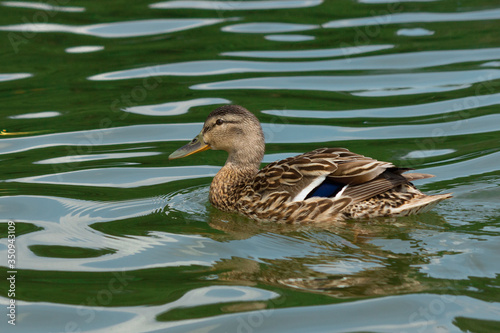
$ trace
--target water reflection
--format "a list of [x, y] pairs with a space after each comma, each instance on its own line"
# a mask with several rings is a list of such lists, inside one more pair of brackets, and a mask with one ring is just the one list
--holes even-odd
[[323, 28], [340, 28], [364, 26], [393, 24], [406, 23], [435, 22], [451, 22], [474, 21], [495, 20], [500, 19], [500, 9], [490, 9], [490, 10], [450, 13], [433, 13], [429, 12], [401, 13], [396, 13], [387, 15], [357, 18], [336, 20], [328, 22], [322, 25]]
[[488, 62], [481, 65], [483, 67], [500, 67], [500, 62], [498, 61], [491, 61], [493, 62]]
[[44, 3], [40, 3], [20, 1], [1, 1], [0, 5], [8, 7], [16, 7], [21, 8], [34, 9], [46, 11], [63, 12], [83, 12], [86, 10], [84, 7], [68, 6], [58, 6]]
[[200, 98], [186, 101], [170, 102], [160, 104], [156, 105], [144, 105], [125, 108], [123, 111], [133, 113], [145, 115], [150, 116], [172, 116], [184, 114], [188, 112], [190, 108], [199, 106], [203, 106], [219, 104], [227, 104], [231, 103], [230, 101], [225, 99], [219, 98]]
[[295, 42], [310, 41], [315, 39], [315, 37], [314, 36], [302, 35], [292, 34], [288, 34], [286, 35], [269, 35], [265, 36], [265, 39], [272, 41], [289, 42]]
[[187, 167], [168, 167], [146, 168], [122, 167], [113, 167], [98, 169], [89, 169], [50, 174], [51, 175], [34, 176], [8, 180], [8, 181], [37, 184], [58, 184], [82, 186], [91, 186], [121, 188], [133, 188], [145, 186], [149, 186], [186, 179], [214, 176], [220, 168], [209, 166], [191, 166]]
[[[470, 158], [470, 156], [464, 156], [454, 163], [449, 165], [447, 169], [445, 166], [435, 166], [431, 168], [427, 168], [419, 169], [419, 172], [425, 173], [431, 169], [433, 174], [441, 180], [449, 180], [462, 177], [464, 176], [463, 170], [471, 170], [469, 175], [478, 175], [490, 173], [495, 171], [497, 162], [500, 158], [500, 152], [496, 151], [490, 153], [486, 153], [481, 156], [478, 156], [474, 158]], [[426, 183], [426, 179], [422, 182]]]
[[436, 149], [434, 150], [418, 150], [412, 151], [405, 155], [400, 158], [403, 159], [419, 159], [436, 156], [440, 156], [453, 153], [457, 150], [451, 149]]
[[26, 73], [11, 73], [13, 74], [0, 73], [0, 82], [4, 81], [8, 81], [22, 79], [30, 77], [34, 76], [32, 75], [34, 74]]
[[61, 115], [61, 113], [56, 111], [43, 111], [45, 112], [40, 112], [24, 114], [10, 116], [7, 118], [14, 119], [34, 119], [47, 118], [56, 117]]
[[144, 36], [174, 32], [197, 28], [204, 26], [213, 25], [225, 21], [222, 19], [152, 19], [146, 20], [97, 24], [82, 26], [74, 26], [50, 23], [32, 23], [0, 26], [0, 31], [37, 32], [35, 33], [50, 32], [61, 32], [86, 35], [105, 38], [120, 38]]
[[399, 36], [411, 36], [409, 37], [418, 36], [430, 36], [434, 34], [436, 32], [421, 28], [415, 28], [411, 29], [402, 29], [398, 30], [396, 34]]
[[103, 160], [116, 159], [123, 159], [143, 157], [150, 156], [160, 155], [160, 152], [139, 152], [119, 153], [115, 152], [115, 153], [84, 155], [86, 154], [78, 155], [70, 155], [62, 157], [51, 158], [33, 162], [33, 164], [57, 164], [78, 163], [83, 162]]
[[492, 80], [500, 78], [500, 70], [470, 70], [468, 71], [430, 72], [424, 73], [395, 74], [334, 76], [294, 76], [251, 78], [205, 83], [193, 85], [190, 89], [197, 90], [232, 90], [236, 89], [265, 90], [291, 90], [314, 91], [349, 92], [356, 96], [392, 96], [431, 93], [464, 89], [476, 83]]
[[257, 23], [244, 23], [225, 26], [221, 30], [225, 32], [242, 33], [281, 33], [288, 32], [305, 31], [320, 28], [316, 25], [297, 24], [287, 23], [264, 22]]
[[212, 10], [258, 10], [281, 9], [300, 8], [317, 6], [321, 4], [324, 0], [282, 0], [278, 1], [272, 0], [248, 1], [212, 1], [208, 0], [202, 1], [195, 1], [184, 0], [180, 1], [171, 1], [161, 2], [149, 5], [149, 7], [154, 8], [170, 9], [175, 8], [190, 8]]
[[300, 58], [314, 58], [347, 56], [371, 52], [393, 48], [395, 45], [367, 45], [365, 46], [362, 45], [354, 47], [348, 47], [325, 49], [296, 50], [278, 51], [252, 51], [230, 52], [225, 52], [220, 55], [227, 56], [245, 57], [258, 58], [273, 58], [277, 59]]
[[[208, 298], [214, 300], [212, 307], [219, 310], [218, 315], [195, 318], [172, 318], [168, 316], [170, 304], [141, 307], [126, 306], [117, 308], [63, 305], [39, 303], [23, 304], [27, 317], [21, 322], [29, 331], [36, 331], [41, 325], [51, 331], [58, 332], [70, 327], [88, 330], [98, 333], [104, 333], [112, 330], [157, 333], [168, 331], [174, 333], [215, 331], [226, 332], [243, 332], [250, 331], [257, 327], [264, 332], [275, 332], [277, 326], [285, 332], [309, 331], [313, 322], [315, 328], [334, 333], [353, 331], [382, 331], [390, 333], [413, 331], [425, 331], [431, 325], [426, 317], [437, 306], [447, 309], [437, 313], [434, 317], [433, 324], [451, 332], [457, 329], [456, 323], [467, 330], [472, 323], [480, 322], [474, 328], [489, 323], [496, 326], [500, 304], [496, 302], [484, 302], [473, 297], [456, 295], [452, 290], [445, 290], [442, 295], [428, 293], [376, 298], [356, 301], [356, 306], [348, 302], [323, 305], [284, 307], [291, 296], [282, 296], [278, 298], [276, 293], [253, 287], [220, 286], [211, 288], [201, 288], [189, 295], [207, 294]], [[248, 307], [241, 307], [240, 311], [252, 311], [234, 314], [229, 305], [236, 301], [235, 295], [242, 295], [249, 295]], [[223, 294], [217, 297], [208, 296], [211, 292]], [[91, 321], [85, 322], [89, 313], [94, 315]], [[46, 313], [59, 314], [51, 319]], [[458, 319], [453, 322], [449, 321], [449, 317]], [[472, 316], [481, 320], [468, 320]], [[4, 298], [0, 304], [8, 304]], [[166, 317], [165, 321], [157, 320]], [[256, 301], [261, 301], [260, 307]], [[183, 304], [177, 304], [181, 309]], [[197, 308], [187, 307], [192, 310]], [[429, 307], [434, 304], [434, 308]]]
[[398, 118], [418, 117], [438, 115], [443, 115], [447, 113], [469, 110], [471, 111], [483, 107], [500, 105], [500, 94], [482, 94], [473, 96], [422, 104], [418, 104], [390, 107], [343, 110], [331, 111], [321, 110], [263, 110], [262, 113], [283, 117], [304, 118], [330, 119], [347, 118], [389, 118], [393, 119]]
[[[88, 80], [117, 80], [155, 76], [194, 76], [260, 72], [267, 73], [285, 72], [283, 73], [320, 71], [331, 71], [399, 69], [411, 69], [432, 67], [469, 62], [482, 61], [497, 59], [500, 52], [500, 48], [465, 50], [433, 51], [383, 55], [351, 58], [346, 58], [353, 52], [369, 52], [375, 49], [388, 49], [390, 46], [383, 45], [364, 49], [354, 48], [337, 49], [336, 55], [346, 57], [345, 59], [295, 62], [277, 62], [230, 60], [204, 60], [158, 65], [99, 74], [89, 77]], [[446, 80], [444, 85], [456, 86], [465, 83], [496, 79], [499, 74], [495, 71], [488, 72], [480, 71], [448, 72], [431, 73], [427, 74], [420, 73], [384, 75], [384, 78], [400, 78], [398, 86], [391, 86], [392, 89], [404, 89], [413, 81], [421, 81], [423, 76], [438, 75]], [[307, 51], [294, 51], [287, 53], [291, 56], [318, 54], [319, 50], [311, 50]], [[261, 56], [265, 54], [272, 57], [282, 54], [286, 58], [285, 52], [277, 53], [271, 51], [257, 54]], [[382, 90], [373, 81], [368, 82], [372, 88]], [[471, 78], [456, 78], [459, 73]], [[325, 90], [343, 90], [336, 86]], [[324, 50], [319, 54], [331, 53], [331, 50]], [[350, 78], [355, 81], [356, 76]], [[377, 79], [378, 84], [382, 81]], [[341, 80], [346, 80], [343, 76]]]
[[[272, 246], [276, 250], [299, 246], [305, 250], [312, 245], [317, 248], [313, 253], [307, 252], [302, 256], [292, 260], [287, 258], [249, 257], [254, 259], [234, 258], [230, 260], [224, 260], [213, 267], [217, 270], [230, 271], [219, 275], [220, 280], [240, 282], [250, 278], [273, 285], [305, 290], [342, 298], [356, 295], [371, 296], [377, 295], [419, 292], [426, 290], [427, 286], [421, 283], [415, 273], [419, 270], [413, 266], [419, 262], [424, 267], [434, 255], [428, 254], [426, 247], [421, 245], [418, 230], [429, 232], [445, 225], [444, 218], [434, 214], [427, 214], [427, 221], [433, 221], [435, 226], [420, 224], [419, 219], [414, 217], [408, 218], [403, 221], [392, 218], [376, 219], [369, 222], [365, 221], [339, 223], [334, 225], [282, 225], [254, 222], [243, 217], [213, 210], [210, 215], [210, 225], [214, 228], [223, 231], [225, 235], [213, 235], [217, 240], [227, 242], [231, 239], [244, 239], [253, 240], [266, 237], [266, 243], [258, 246]], [[405, 239], [400, 246], [393, 247], [396, 251], [385, 245], [385, 241], [392, 242], [392, 238]], [[259, 259], [267, 262], [266, 270], [261, 270], [259, 265], [255, 265], [254, 261]], [[397, 284], [390, 282], [395, 278], [399, 279]], [[401, 251], [401, 245], [405, 247], [407, 251]], [[412, 258], [408, 257], [407, 253], [413, 253]]]
[[92, 46], [88, 45], [90, 46], [82, 46], [70, 47], [66, 49], [65, 48], [65, 52], [70, 53], [88, 53], [100, 51], [104, 49], [104, 46]]
[[[194, 133], [198, 132], [202, 126], [202, 123], [187, 124], [163, 124], [141, 125], [118, 127], [107, 127], [99, 129], [89, 130], [84, 131], [64, 132], [24, 137], [3, 139], [0, 143], [0, 152], [4, 154], [57, 146], [75, 146], [80, 147], [76, 150], [72, 149], [66, 149], [67, 155], [88, 154], [95, 150], [95, 146], [167, 141], [190, 141]], [[107, 119], [112, 123], [111, 119]]]
[[373, 4], [385, 4], [395, 3], [414, 2], [428, 2], [441, 1], [439, 0], [358, 0], [356, 1], [360, 3]]
[[[267, 143], [314, 143], [353, 140], [372, 140], [395, 139], [424, 138], [433, 138], [441, 140], [448, 137], [484, 133], [493, 133], [498, 132], [499, 114], [476, 116], [468, 115], [458, 117], [454, 116], [443, 118], [439, 124], [433, 123], [418, 123], [409, 125], [389, 126], [366, 126], [362, 127], [315, 125], [305, 125], [266, 123], [262, 124], [265, 137]], [[88, 155], [98, 146], [134, 143], [144, 143], [164, 141], [190, 141], [194, 135], [200, 131], [203, 123], [183, 123], [181, 124], [143, 125], [120, 127], [98, 130], [38, 135], [26, 137], [2, 139], [0, 143], [0, 151], [5, 154], [49, 147], [66, 146], [76, 146], [78, 150], [72, 149], [67, 149], [67, 156], [82, 155]], [[31, 180], [38, 179], [37, 176], [25, 178]], [[302, 136], [298, 139], [297, 134], [301, 132]], [[454, 169], [450, 164], [449, 168]], [[179, 163], [189, 163], [184, 161]]]

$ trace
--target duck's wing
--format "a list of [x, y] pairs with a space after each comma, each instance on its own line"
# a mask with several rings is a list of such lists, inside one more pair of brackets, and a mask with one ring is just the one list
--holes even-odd
[[354, 203], [363, 201], [392, 189], [402, 184], [404, 184], [414, 180], [429, 178], [434, 177], [434, 175], [417, 173], [411, 173], [402, 175], [401, 173], [406, 171], [409, 169], [399, 168], [389, 168], [372, 180], [361, 184], [347, 186], [341, 195], [350, 197]]
[[[343, 148], [322, 148], [272, 163], [262, 169], [256, 176], [251, 186], [255, 192], [263, 196], [278, 192], [287, 195], [289, 201], [301, 201], [312, 196], [333, 197], [346, 196], [357, 202], [408, 181], [401, 173], [407, 170], [397, 168], [391, 163], [379, 161], [352, 152]], [[393, 170], [388, 174], [386, 170]], [[381, 177], [385, 173], [389, 175]]]

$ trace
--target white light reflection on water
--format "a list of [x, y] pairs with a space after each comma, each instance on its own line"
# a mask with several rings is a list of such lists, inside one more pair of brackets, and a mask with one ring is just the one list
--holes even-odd
[[[274, 73], [281, 72], [285, 73], [319, 71], [377, 70], [413, 69], [433, 67], [470, 62], [497, 59], [500, 52], [500, 48], [491, 48], [487, 49], [434, 51], [404, 53], [329, 60], [312, 61], [276, 62], [233, 60], [205, 60], [175, 63], [138, 68], [105, 73], [94, 75], [87, 79], [100, 81], [113, 80], [119, 80], [135, 78], [143, 78], [153, 76], [192, 76], [215, 75], [238, 73]], [[331, 50], [312, 50], [308, 51], [297, 51], [291, 55], [309, 54], [331, 52]], [[353, 48], [340, 49], [339, 55], [347, 56], [355, 52]], [[364, 53], [372, 51], [376, 48], [379, 50], [388, 49], [388, 46], [378, 46], [373, 48], [357, 49]], [[416, 79], [423, 74], [417, 73], [405, 74], [405, 82], [412, 81], [412, 75]], [[479, 71], [477, 75], [473, 72], [468, 72], [470, 76], [479, 76], [489, 73]], [[453, 75], [453, 71], [445, 75], [440, 72], [441, 76]], [[405, 88], [402, 84], [394, 88]], [[378, 86], [370, 82], [372, 88]], [[270, 52], [275, 57], [278, 54]], [[492, 79], [496, 78], [495, 74]]]
[[178, 8], [189, 8], [211, 10], [225, 10], [229, 11], [236, 10], [262, 10], [296, 8], [312, 7], [320, 5], [324, 0], [282, 0], [278, 1], [272, 0], [248, 1], [212, 1], [208, 0], [202, 1], [197, 1], [183, 0], [181, 1], [169, 1], [156, 3], [148, 5], [151, 8], [167, 9]]
[[94, 36], [105, 38], [122, 38], [143, 36], [175, 32], [202, 27], [219, 23], [224, 22], [224, 19], [151, 19], [149, 20], [143, 20], [123, 22], [117, 22], [97, 24], [81, 26], [75, 26], [51, 23], [32, 23], [0, 26], [0, 31], [34, 32], [39, 33], [60, 32]]

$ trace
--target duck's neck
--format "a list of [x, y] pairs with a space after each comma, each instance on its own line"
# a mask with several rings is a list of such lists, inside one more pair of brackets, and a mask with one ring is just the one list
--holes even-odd
[[216, 175], [211, 183], [209, 197], [211, 204], [217, 208], [226, 211], [233, 211], [235, 203], [239, 200], [241, 192], [249, 181], [253, 179], [259, 170], [260, 164], [264, 155], [264, 145], [262, 142], [262, 146], [259, 145], [252, 148], [246, 148], [253, 146], [249, 145], [243, 148], [231, 151], [225, 164]]

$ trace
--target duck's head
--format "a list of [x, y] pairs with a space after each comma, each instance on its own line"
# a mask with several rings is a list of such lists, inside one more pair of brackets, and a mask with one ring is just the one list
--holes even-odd
[[169, 157], [170, 160], [184, 157], [192, 154], [210, 149], [215, 150], [223, 150], [229, 152], [228, 162], [236, 163], [251, 164], [260, 163], [264, 155], [265, 144], [263, 132], [260, 124], [257, 118], [253, 114], [243, 107], [236, 105], [228, 105], [217, 108], [210, 113], [205, 122], [202, 131], [189, 143], [172, 153]]

